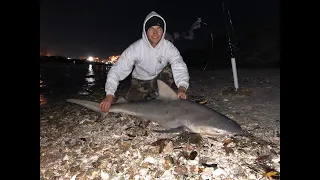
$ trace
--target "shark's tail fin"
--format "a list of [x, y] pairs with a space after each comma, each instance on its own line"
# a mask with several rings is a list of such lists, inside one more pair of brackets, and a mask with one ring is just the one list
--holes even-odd
[[102, 112], [99, 106], [99, 103], [91, 101], [86, 100], [74, 99], [66, 99], [67, 102], [73, 103], [84, 107], [92, 110], [101, 114], [99, 119], [100, 121], [104, 119], [108, 113], [106, 113]]

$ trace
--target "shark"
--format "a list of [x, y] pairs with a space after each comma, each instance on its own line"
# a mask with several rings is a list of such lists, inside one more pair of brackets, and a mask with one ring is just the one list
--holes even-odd
[[[143, 119], [147, 119], [158, 124], [166, 130], [153, 130], [154, 132], [159, 133], [180, 132], [187, 131], [206, 136], [233, 135], [243, 132], [241, 126], [235, 121], [213, 109], [205, 105], [202, 105], [196, 102], [191, 101], [187, 99], [182, 99], [177, 97], [177, 93], [165, 83], [161, 80], [157, 80], [158, 90], [158, 97], [154, 99], [150, 100], [131, 102], [126, 101], [124, 98], [120, 97], [115, 103], [110, 106], [109, 112], [116, 113], [122, 113], [142, 118]], [[79, 105], [94, 111], [101, 113], [101, 118], [104, 119], [108, 113], [104, 113], [100, 108], [98, 102], [78, 99], [66, 99], [67, 102]]]

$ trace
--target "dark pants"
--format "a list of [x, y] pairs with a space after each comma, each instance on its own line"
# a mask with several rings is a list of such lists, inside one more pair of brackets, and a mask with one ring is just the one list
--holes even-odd
[[170, 88], [174, 82], [173, 77], [172, 70], [170, 65], [167, 65], [161, 72], [157, 77], [151, 80], [141, 80], [133, 78], [132, 78], [131, 82], [131, 86], [129, 90], [126, 95], [126, 99], [129, 101], [133, 101], [148, 100], [153, 99], [157, 97], [156, 90], [157, 92], [157, 79], [161, 80], [166, 83]]

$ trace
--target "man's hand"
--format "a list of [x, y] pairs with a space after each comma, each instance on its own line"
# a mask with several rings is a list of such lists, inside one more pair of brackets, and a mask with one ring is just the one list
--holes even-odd
[[187, 98], [186, 93], [186, 88], [182, 86], [181, 85], [178, 89], [178, 95], [177, 93], [178, 97], [178, 98], [185, 99]]
[[106, 113], [107, 112], [109, 112], [109, 109], [113, 101], [113, 95], [107, 95], [104, 100], [100, 103], [100, 108], [102, 111]]

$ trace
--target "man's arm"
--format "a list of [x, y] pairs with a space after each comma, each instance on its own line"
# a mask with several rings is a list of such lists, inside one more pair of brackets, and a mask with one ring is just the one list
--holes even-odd
[[185, 88], [185, 90], [187, 90], [189, 86], [189, 75], [187, 66], [183, 60], [183, 59], [178, 50], [172, 43], [169, 48], [169, 62], [171, 65], [174, 81], [176, 85], [179, 89]]
[[136, 55], [136, 54], [134, 51], [134, 47], [131, 45], [123, 52], [117, 62], [110, 68], [105, 85], [105, 89], [106, 95], [110, 95], [114, 96], [114, 94], [116, 91], [120, 81], [121, 81], [127, 77], [131, 72], [133, 67]]

